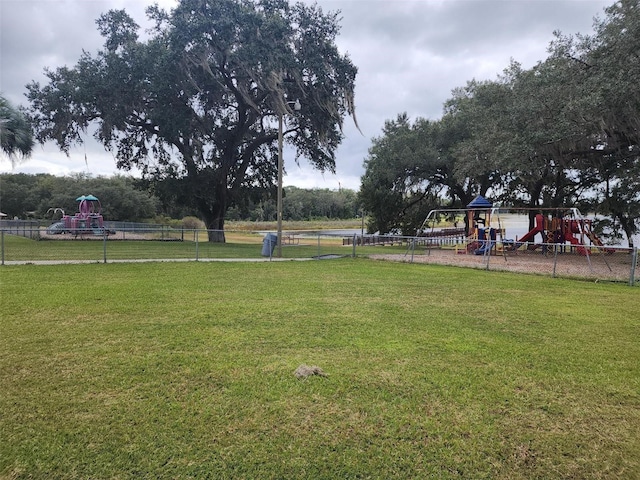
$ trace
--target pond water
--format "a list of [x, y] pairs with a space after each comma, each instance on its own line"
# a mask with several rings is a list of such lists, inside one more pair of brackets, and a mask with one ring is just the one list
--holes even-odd
[[[523, 237], [529, 230], [529, 221], [527, 215], [507, 214], [500, 214], [500, 225], [505, 231], [504, 238], [516, 240]], [[320, 235], [351, 237], [354, 235], [362, 235], [362, 229], [315, 230], [284, 231], [287, 234], [294, 233], [298, 236], [313, 237]], [[629, 247], [626, 238], [621, 241], [611, 244], [612, 246]], [[498, 220], [495, 215], [491, 220], [491, 227], [498, 228]], [[633, 237], [635, 247], [640, 246], [640, 234]], [[274, 231], [261, 231], [260, 234], [265, 235], [268, 233], [277, 233]], [[536, 241], [541, 241], [539, 233], [536, 237]]]

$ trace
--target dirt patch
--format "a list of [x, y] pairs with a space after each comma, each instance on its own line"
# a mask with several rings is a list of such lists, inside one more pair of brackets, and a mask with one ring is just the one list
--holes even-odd
[[[66, 233], [62, 234], [49, 234], [43, 229], [40, 233], [40, 240], [58, 240], [62, 241], [67, 240], [96, 240], [103, 241], [103, 235], [91, 235], [93, 234], [75, 235]], [[142, 234], [120, 231], [108, 234], [108, 240], [146, 240], [145, 236]]]
[[[488, 256], [458, 253], [454, 250], [444, 249], [432, 249], [427, 251], [422, 250], [413, 254], [391, 254], [369, 255], [369, 258], [393, 261], [447, 265], [489, 270], [517, 272], [562, 277], [582, 278], [592, 280], [603, 280], [628, 282], [631, 274], [632, 254], [627, 251], [618, 251], [614, 253], [597, 253], [587, 256], [572, 252], [564, 252], [558, 254], [526, 251], [522, 252], [492, 255]], [[636, 270], [636, 280], [640, 273]]]

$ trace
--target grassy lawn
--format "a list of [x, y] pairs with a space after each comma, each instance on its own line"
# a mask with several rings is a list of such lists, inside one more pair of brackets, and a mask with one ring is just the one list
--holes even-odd
[[[103, 262], [106, 255], [107, 261], [135, 259], [260, 258], [264, 236], [253, 232], [227, 232], [226, 243], [211, 243], [207, 241], [206, 232], [202, 231], [196, 243], [193, 232], [185, 236], [184, 241], [136, 240], [109, 240], [105, 243], [100, 238], [71, 240], [67, 239], [41, 240], [30, 239], [13, 235], [4, 235], [3, 248], [5, 261], [77, 260]], [[351, 255], [353, 251], [353, 246], [343, 246], [342, 237], [314, 236], [303, 237], [295, 236], [296, 244], [284, 244], [282, 250], [283, 258], [306, 258], [328, 254]], [[407, 246], [358, 246], [357, 254], [380, 253], [407, 253]]]
[[[328, 261], [272, 263], [180, 263], [35, 266], [0, 267], [0, 478], [310, 478], [492, 478], [640, 478], [640, 318], [637, 288], [449, 267], [401, 264], [347, 258]], [[292, 373], [302, 363], [320, 366], [330, 377], [299, 380]]]

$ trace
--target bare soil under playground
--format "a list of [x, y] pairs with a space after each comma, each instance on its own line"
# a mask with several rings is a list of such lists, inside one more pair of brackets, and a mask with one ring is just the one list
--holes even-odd
[[[522, 251], [487, 256], [459, 253], [452, 249], [433, 249], [416, 251], [413, 256], [409, 253], [405, 254], [381, 254], [369, 255], [370, 258], [395, 261], [446, 265], [498, 271], [506, 271], [563, 277], [571, 277], [598, 280], [621, 281], [628, 282], [631, 274], [632, 254], [628, 251], [617, 251], [613, 253], [606, 253], [596, 252], [587, 257], [574, 252], [564, 252], [556, 255], [552, 252], [545, 254], [539, 251]], [[636, 281], [640, 273], [636, 267]]]

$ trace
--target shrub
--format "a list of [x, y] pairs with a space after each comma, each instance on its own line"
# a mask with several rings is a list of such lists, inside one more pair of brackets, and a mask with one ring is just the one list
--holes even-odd
[[193, 229], [191, 230], [200, 229], [205, 229], [206, 227], [203, 221], [193, 216], [187, 216], [182, 219], [182, 227], [186, 229]]

